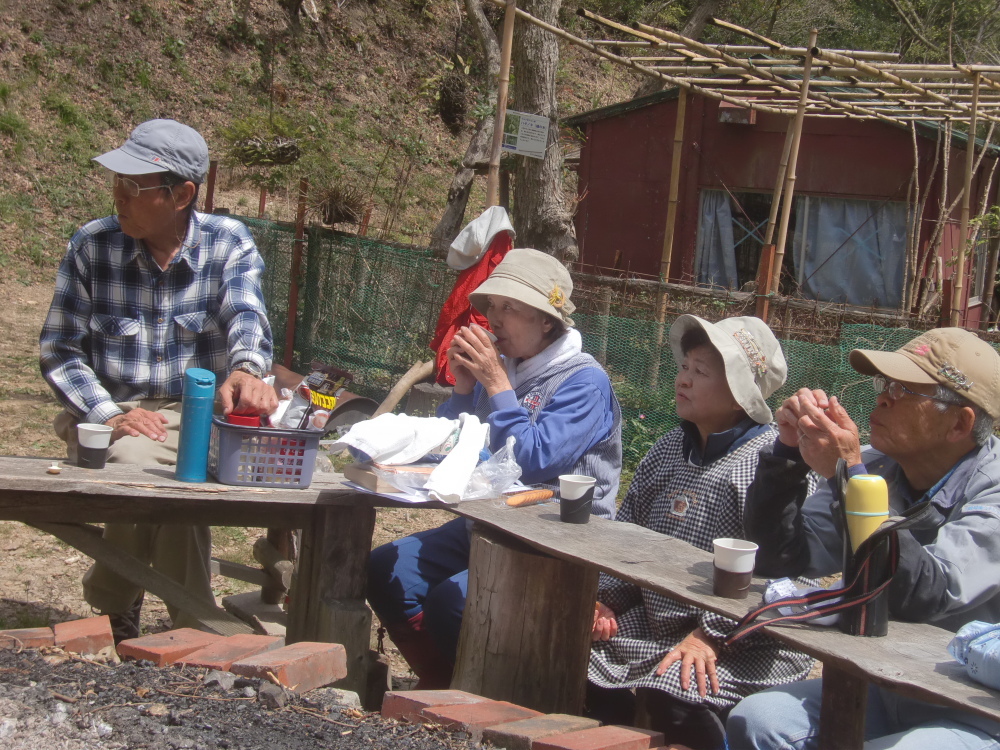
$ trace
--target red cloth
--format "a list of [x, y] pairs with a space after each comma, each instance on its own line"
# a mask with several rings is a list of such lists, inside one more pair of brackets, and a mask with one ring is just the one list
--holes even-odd
[[445, 386], [455, 385], [455, 381], [448, 366], [447, 353], [455, 333], [462, 327], [475, 323], [489, 330], [487, 319], [472, 307], [468, 300], [469, 294], [485, 281], [502, 259], [514, 247], [510, 232], [500, 231], [495, 235], [483, 256], [477, 263], [461, 272], [451, 293], [442, 308], [430, 348], [436, 352], [436, 383]]

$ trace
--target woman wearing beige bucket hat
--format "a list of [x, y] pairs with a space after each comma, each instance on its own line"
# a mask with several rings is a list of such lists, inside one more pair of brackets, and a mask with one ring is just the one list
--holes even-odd
[[[641, 525], [711, 552], [714, 538], [743, 538], [743, 508], [747, 490], [754, 477], [760, 448], [773, 442], [776, 435], [766, 400], [785, 382], [787, 367], [778, 341], [764, 322], [754, 317], [732, 318], [713, 323], [692, 315], [683, 315], [671, 326], [669, 342], [679, 369], [675, 381], [676, 410], [682, 424], [659, 439], [640, 463], [616, 519]], [[608, 723], [632, 723], [637, 694], [644, 699], [654, 729], [664, 732], [669, 740], [697, 750], [723, 747], [725, 713], [746, 695], [771, 686], [805, 678], [812, 661], [764, 636], [737, 650], [720, 651], [719, 642], [736, 623], [609, 576], [602, 575], [595, 614], [587, 700], [588, 713]]]
[[[438, 409], [438, 416], [454, 418], [465, 411], [490, 424], [490, 449], [496, 452], [512, 435], [516, 440], [514, 450], [525, 484], [557, 484], [559, 474], [585, 474], [596, 478], [593, 514], [613, 517], [621, 465], [621, 414], [607, 375], [591, 355], [583, 353], [580, 334], [573, 327], [572, 278], [556, 258], [532, 249], [512, 249], [488, 278], [468, 296], [471, 304], [486, 316], [493, 334], [480, 327], [459, 329], [449, 352], [449, 364], [456, 381], [453, 396]], [[435, 529], [404, 538], [373, 550], [369, 570], [369, 601], [392, 639], [420, 679], [420, 688], [447, 687], [450, 680], [467, 588], [470, 539], [465, 520], [458, 519]]]

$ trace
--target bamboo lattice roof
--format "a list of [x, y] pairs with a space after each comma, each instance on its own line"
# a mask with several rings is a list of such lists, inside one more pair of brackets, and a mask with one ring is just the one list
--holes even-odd
[[[915, 121], [961, 124], [967, 127], [976, 119], [1000, 123], [1000, 66], [990, 65], [900, 63], [896, 53], [788, 46], [726, 21], [711, 19], [713, 24], [745, 36], [754, 43], [740, 45], [706, 44], [666, 29], [640, 24], [630, 27], [580, 8], [576, 13], [597, 25], [606, 37], [588, 41], [517, 9], [517, 16], [599, 56], [688, 91], [731, 104], [773, 114], [795, 116], [805, 87], [805, 116], [881, 121], [907, 127]], [[504, 0], [492, 0], [496, 5], [505, 6]]]

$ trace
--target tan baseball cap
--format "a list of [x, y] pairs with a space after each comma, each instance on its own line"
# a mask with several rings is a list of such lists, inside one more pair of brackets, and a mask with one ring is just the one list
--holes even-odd
[[787, 379], [787, 365], [780, 344], [769, 327], [757, 317], [732, 317], [713, 323], [694, 315], [687, 314], [678, 317], [672, 325], [669, 334], [669, 343], [678, 366], [683, 358], [681, 339], [688, 330], [699, 327], [705, 331], [712, 345], [722, 355], [728, 385], [734, 398], [752, 419], [760, 424], [770, 423], [773, 415], [766, 401]]
[[509, 297], [549, 314], [571, 327], [575, 324], [570, 316], [576, 308], [570, 299], [573, 289], [572, 278], [564, 265], [555, 257], [534, 249], [516, 248], [508, 252], [486, 280], [469, 295], [469, 302], [476, 309], [485, 315], [488, 309], [487, 294]]
[[1000, 354], [989, 344], [970, 331], [959, 328], [941, 328], [928, 331], [918, 336], [894, 352], [858, 349], [850, 352], [849, 363], [859, 373], [872, 376], [881, 374], [888, 378], [905, 382], [940, 385], [962, 396], [983, 409], [996, 420], [1000, 418]]

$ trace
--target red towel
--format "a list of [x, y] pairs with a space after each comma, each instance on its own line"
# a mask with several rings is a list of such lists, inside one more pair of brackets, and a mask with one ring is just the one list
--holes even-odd
[[442, 308], [430, 348], [436, 352], [436, 383], [445, 386], [455, 385], [455, 380], [449, 369], [447, 353], [455, 333], [462, 327], [475, 323], [489, 330], [487, 319], [472, 307], [468, 300], [469, 294], [485, 281], [513, 245], [512, 237], [508, 231], [500, 231], [495, 235], [483, 256], [477, 263], [461, 272], [451, 293]]

